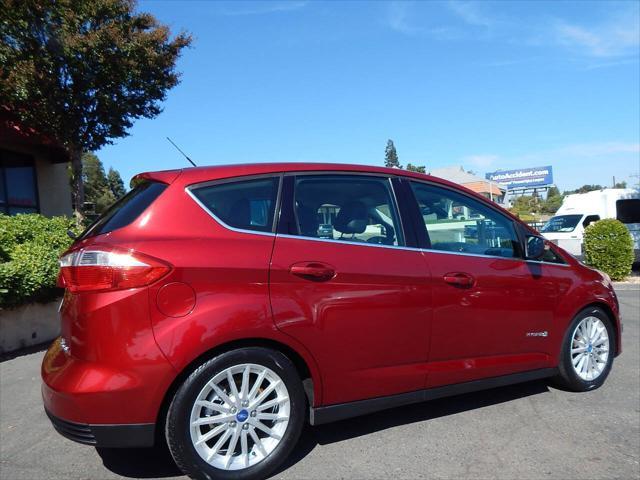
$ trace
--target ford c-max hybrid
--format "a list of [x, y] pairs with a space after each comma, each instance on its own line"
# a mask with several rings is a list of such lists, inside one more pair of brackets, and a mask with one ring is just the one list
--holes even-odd
[[42, 361], [43, 404], [56, 430], [72, 440], [101, 447], [142, 447], [165, 441], [178, 466], [192, 478], [235, 479], [263, 478], [275, 469], [293, 449], [305, 422], [317, 425], [396, 406], [536, 379], [551, 378], [568, 390], [585, 391], [602, 386], [622, 345], [618, 302], [608, 276], [583, 265], [492, 202], [456, 184], [422, 174], [395, 169], [350, 165], [310, 164], [257, 164], [196, 168], [138, 174], [133, 189], [84, 232], [61, 258], [60, 283], [66, 288], [60, 311], [62, 330]]

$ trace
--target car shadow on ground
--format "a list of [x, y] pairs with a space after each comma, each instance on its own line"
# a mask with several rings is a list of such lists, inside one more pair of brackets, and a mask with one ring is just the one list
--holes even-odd
[[[511, 401], [521, 398], [544, 393], [549, 391], [546, 381], [536, 381], [456, 396], [392, 409], [335, 423], [313, 427], [306, 426], [298, 444], [290, 456], [273, 475], [283, 472], [303, 459], [318, 446], [346, 440], [394, 427], [428, 420]], [[180, 471], [173, 461], [165, 446], [147, 449], [97, 449], [105, 467], [118, 475], [133, 478], [161, 478], [181, 475]]]
[[53, 341], [49, 341], [47, 342], [41, 343], [33, 346], [27, 347], [17, 350], [0, 354], [0, 363], [31, 354], [46, 351], [49, 347]]

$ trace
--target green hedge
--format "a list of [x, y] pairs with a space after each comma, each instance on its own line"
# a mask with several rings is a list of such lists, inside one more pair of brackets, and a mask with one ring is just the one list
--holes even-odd
[[25, 303], [51, 300], [61, 292], [55, 287], [58, 270], [58, 256], [73, 242], [66, 232], [70, 229], [77, 233], [77, 228], [73, 219], [62, 217], [48, 218], [38, 214], [23, 214], [14, 216], [0, 215], [0, 307], [16, 306]]
[[608, 274], [612, 280], [622, 280], [630, 274], [634, 258], [633, 241], [629, 232], [623, 223], [614, 219], [604, 219], [590, 225], [586, 228], [584, 238], [584, 251], [586, 263]]

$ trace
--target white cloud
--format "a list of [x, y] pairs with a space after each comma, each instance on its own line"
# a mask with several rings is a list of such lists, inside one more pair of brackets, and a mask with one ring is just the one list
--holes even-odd
[[640, 16], [638, 11], [631, 10], [627, 12], [621, 12], [613, 17], [598, 25], [588, 27], [561, 21], [556, 22], [553, 29], [553, 38], [558, 44], [582, 54], [589, 56], [601, 58], [615, 57], [633, 55], [638, 56], [640, 52]]
[[585, 158], [592, 157], [621, 154], [640, 153], [640, 144], [636, 143], [610, 142], [603, 142], [601, 143], [586, 143], [570, 145], [553, 150], [555, 154], [559, 155]]
[[459, 18], [466, 23], [473, 26], [488, 27], [493, 26], [496, 22], [494, 18], [489, 16], [480, 9], [481, 2], [471, 2], [451, 1], [447, 3], [448, 8]]
[[468, 163], [480, 168], [485, 168], [489, 167], [494, 164], [498, 161], [500, 157], [496, 155], [490, 154], [481, 154], [477, 155], [472, 155], [464, 157], [462, 160], [466, 165]]
[[308, 0], [291, 0], [287, 1], [261, 1], [257, 2], [251, 1], [242, 1], [220, 4], [219, 3], [217, 13], [222, 15], [229, 16], [259, 15], [279, 12], [283, 12], [297, 10], [303, 8], [309, 3]]
[[409, 9], [410, 4], [406, 2], [394, 1], [389, 4], [387, 15], [387, 23], [392, 30], [409, 35], [413, 35], [419, 33], [420, 29], [416, 28], [408, 23]]

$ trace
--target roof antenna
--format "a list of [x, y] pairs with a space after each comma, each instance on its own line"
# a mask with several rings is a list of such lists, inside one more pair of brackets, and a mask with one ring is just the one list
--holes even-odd
[[183, 155], [194, 167], [198, 166], [191, 160], [191, 158], [184, 153], [167, 135], [166, 139]]

